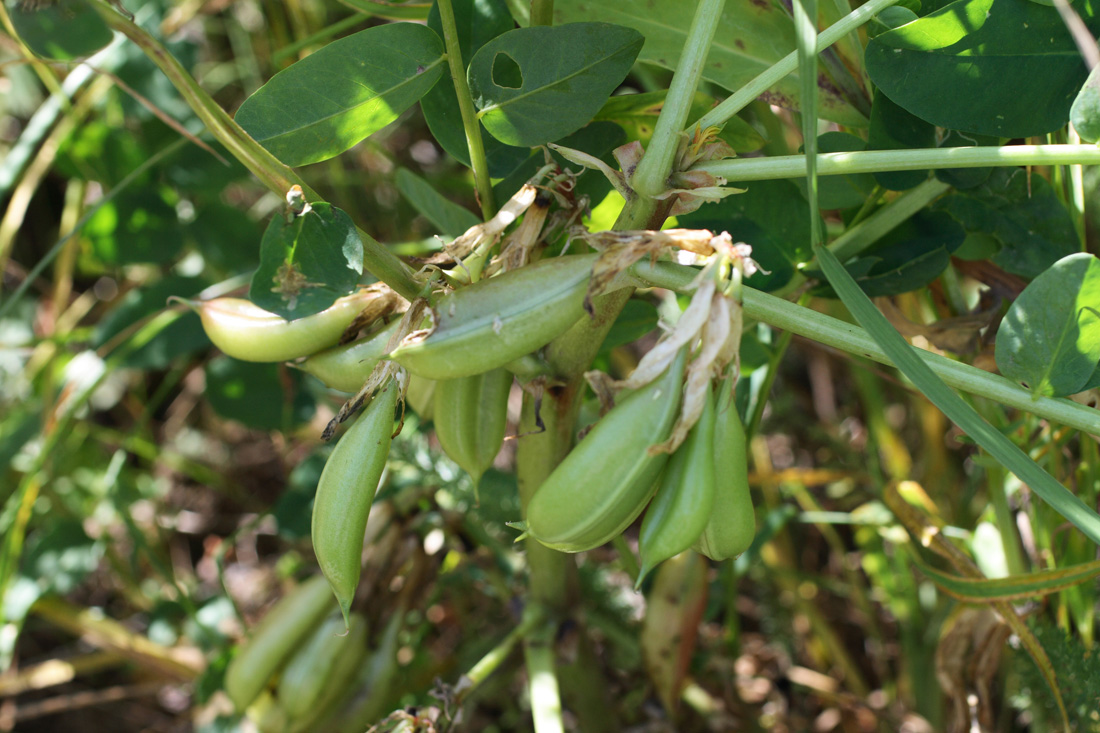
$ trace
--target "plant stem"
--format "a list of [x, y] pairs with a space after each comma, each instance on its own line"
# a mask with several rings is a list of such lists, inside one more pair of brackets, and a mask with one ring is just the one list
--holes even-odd
[[[142, 28], [116, 11], [107, 0], [91, 0], [92, 5], [111, 28], [123, 34], [138, 46], [165, 74], [214, 137], [270, 190], [282, 197], [295, 185], [301, 186], [307, 201], [314, 202], [322, 200], [292, 169], [285, 165], [253, 139], [217, 104], [161, 43]], [[420, 288], [412, 278], [412, 270], [391, 252], [361, 229], [357, 229], [364, 248], [364, 268], [410, 301], [418, 296]]]
[[530, 21], [530, 26], [549, 26], [553, 24], [553, 0], [531, 0]]
[[[1064, 398], [1033, 397], [1029, 391], [1005, 378], [918, 348], [917, 354], [942, 380], [950, 386], [1094, 435], [1100, 435], [1100, 412]], [[870, 335], [860, 327], [797, 305], [743, 285], [743, 308], [746, 317], [756, 319], [843, 351], [865, 357], [882, 364], [892, 365], [891, 361]], [[690, 284], [698, 271], [692, 268], [661, 262], [654, 265], [642, 260], [629, 270], [638, 279], [638, 287], [661, 287], [681, 291]]]
[[[697, 121], [691, 127], [698, 126], [704, 128], [722, 125], [763, 93], [797, 69], [797, 52], [792, 52], [760, 74]], [[865, 23], [883, 9], [895, 4], [898, 0], [869, 0], [869, 1], [818, 35], [816, 49], [820, 52]]]
[[889, 232], [902, 222], [910, 218], [952, 187], [931, 177], [881, 208], [858, 224], [846, 231], [827, 246], [837, 258], [843, 261], [855, 256]]
[[469, 152], [479, 202], [484, 220], [488, 221], [495, 213], [494, 198], [480, 126], [477, 120], [463, 60], [451, 0], [438, 0], [438, 7], [440, 14], [450, 71], [456, 94]]
[[554, 626], [547, 624], [526, 636], [525, 659], [529, 678], [530, 700], [535, 733], [564, 733], [564, 728], [558, 681], [555, 671], [554, 646]]
[[523, 615], [521, 622], [499, 643], [475, 664], [464, 676], [454, 700], [456, 705], [462, 705], [463, 701], [475, 692], [485, 680], [495, 672], [511, 653], [518, 642], [525, 636], [546, 623], [546, 615], [541, 606], [533, 603]]
[[630, 181], [631, 187], [642, 197], [651, 198], [664, 192], [668, 187], [667, 181], [681, 137], [680, 130], [685, 126], [690, 108], [726, 0], [701, 0], [698, 5], [681, 54], [673, 80], [664, 102], [647, 150]]
[[[1100, 148], [1095, 145], [1067, 145], [1052, 145], [973, 146], [952, 148], [912, 149], [885, 151], [859, 151], [818, 154], [817, 159], [817, 172], [818, 176], [913, 170], [932, 168], [967, 168], [995, 166], [1062, 165], [1100, 164]], [[805, 175], [805, 157], [801, 155], [765, 158], [746, 158], [701, 163], [696, 168], [735, 182], [801, 177]]]

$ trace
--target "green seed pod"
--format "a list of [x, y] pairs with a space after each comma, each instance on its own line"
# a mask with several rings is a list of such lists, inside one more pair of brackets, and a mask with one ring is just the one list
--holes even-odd
[[536, 491], [526, 509], [529, 535], [550, 548], [568, 552], [586, 551], [605, 543], [623, 531], [641, 513], [652, 494], [655, 481], [669, 459], [667, 453], [650, 454], [648, 448], [667, 439], [679, 410], [682, 388], [681, 382], [687, 354], [686, 348], [660, 377], [626, 397], [604, 416], [566, 457]]
[[224, 687], [238, 711], [244, 711], [258, 696], [272, 676], [279, 670], [296, 647], [315, 627], [331, 608], [331, 595], [324, 577], [318, 575], [303, 583], [273, 606], [256, 628], [249, 640], [231, 661], [226, 671]]
[[751, 545], [755, 532], [755, 519], [747, 475], [747, 448], [744, 428], [733, 397], [733, 391], [727, 381], [718, 385], [714, 439], [715, 483], [714, 500], [709, 520], [702, 534], [693, 546], [696, 551], [717, 562], [738, 556]]
[[394, 412], [399, 389], [394, 380], [390, 380], [375, 396], [350, 429], [343, 435], [327, 460], [318, 483], [312, 518], [311, 535], [316, 556], [321, 569], [331, 586], [347, 624], [349, 609], [359, 581], [366, 523], [390, 447], [394, 421]]
[[305, 644], [298, 649], [285, 668], [279, 682], [277, 699], [289, 718], [291, 731], [299, 728], [305, 720], [319, 717], [326, 712], [323, 702], [326, 698], [344, 691], [354, 679], [356, 668], [367, 652], [366, 644], [368, 627], [366, 619], [358, 614], [352, 614], [349, 632], [344, 634], [344, 623], [340, 617], [330, 618], [319, 626]]
[[484, 472], [491, 466], [502, 446], [506, 428], [508, 399], [513, 375], [505, 369], [495, 369], [479, 375], [438, 382], [435, 391], [433, 414], [436, 434], [445, 452], [472, 477], [476, 489]]
[[635, 587], [639, 587], [643, 579], [655, 566], [689, 548], [700, 537], [710, 518], [715, 494], [715, 419], [714, 394], [709, 394], [705, 402], [703, 413], [690, 431], [685, 441], [670, 458], [657, 492], [645, 515], [640, 532], [641, 569]]
[[361, 389], [377, 363], [385, 354], [389, 339], [396, 330], [400, 321], [396, 321], [369, 338], [334, 347], [312, 355], [298, 366], [318, 379], [330, 388], [349, 393], [356, 393]]
[[405, 400], [408, 406], [424, 420], [431, 420], [434, 414], [434, 396], [437, 385], [437, 381], [410, 374]]
[[272, 694], [265, 690], [249, 707], [245, 715], [254, 723], [256, 730], [260, 733], [287, 733], [288, 718], [286, 713]]
[[285, 361], [309, 355], [336, 344], [345, 330], [376, 294], [363, 290], [339, 299], [330, 308], [313, 315], [290, 321], [260, 308], [247, 300], [234, 298], [218, 298], [213, 300], [189, 303], [199, 314], [207, 335], [214, 344], [227, 355], [244, 361], [265, 362]]
[[500, 367], [545, 345], [572, 326], [583, 314], [583, 301], [596, 254], [551, 258], [483, 280], [440, 298], [436, 307], [436, 326], [430, 334], [417, 340], [407, 340], [391, 353], [390, 357], [415, 374], [432, 379], [454, 379], [478, 374]]

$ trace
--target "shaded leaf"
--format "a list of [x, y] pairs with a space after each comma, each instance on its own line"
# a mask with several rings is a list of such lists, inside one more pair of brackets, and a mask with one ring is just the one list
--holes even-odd
[[[452, 5], [456, 23], [457, 37], [463, 60], [467, 66], [475, 53], [488, 41], [513, 29], [515, 25], [504, 0], [453, 0]], [[449, 73], [444, 73], [439, 81], [421, 100], [421, 108], [428, 126], [436, 140], [447, 153], [464, 164], [470, 166], [469, 152], [453, 82]], [[496, 178], [504, 178], [531, 155], [527, 147], [515, 147], [502, 143], [489, 135], [481, 134], [490, 176]], [[437, 6], [433, 4], [428, 17], [428, 26], [442, 37], [442, 25]]]
[[184, 244], [183, 229], [176, 210], [165, 198], [170, 192], [151, 188], [133, 188], [122, 192], [114, 199], [102, 205], [86, 224], [82, 233], [90, 245], [89, 255], [100, 264], [111, 266], [139, 263], [164, 263], [176, 258]]
[[1091, 254], [1079, 253], [1063, 258], [1029, 284], [1008, 310], [997, 333], [995, 355], [998, 368], [1006, 377], [1029, 385], [1033, 393], [1048, 396], [1064, 396], [1084, 390], [1100, 360], [1100, 260]]
[[[245, 362], [221, 355], [207, 363], [204, 370], [206, 381], [204, 396], [214, 410], [222, 417], [240, 422], [248, 427], [260, 430], [287, 430], [308, 420], [315, 412], [315, 401], [302, 387], [304, 378], [301, 373], [278, 364]], [[283, 384], [290, 389], [289, 396]]]
[[[736, 90], [794, 50], [796, 46], [793, 21], [782, 3], [762, 2], [755, 0], [727, 0], [702, 73], [704, 79], [729, 90]], [[651, 0], [615, 0], [611, 2], [594, 2], [590, 0], [556, 0], [554, 7], [555, 22], [599, 21], [632, 27], [644, 35], [646, 43], [638, 59], [669, 69], [675, 69], [686, 41], [697, 1], [655, 2]], [[837, 89], [824, 78], [819, 82], [818, 116], [847, 125], [866, 126], [866, 118], [845, 101]], [[799, 83], [797, 74], [790, 74], [763, 96], [768, 102], [794, 110], [798, 109]]]
[[[164, 309], [170, 296], [192, 298], [209, 284], [204, 278], [171, 275], [147, 285], [130, 290], [106, 315], [96, 326], [93, 345], [97, 349], [137, 322]], [[162, 369], [171, 365], [173, 361], [185, 355], [206, 349], [209, 343], [197, 314], [188, 311], [159, 332], [150, 341], [128, 355], [122, 363], [127, 367], [145, 369]]]
[[949, 212], [971, 236], [992, 236], [1002, 247], [992, 258], [993, 262], [1010, 273], [1029, 278], [1035, 277], [1061, 258], [1078, 251], [1078, 238], [1070, 215], [1049, 183], [1041, 176], [1028, 174], [1023, 168], [996, 168], [984, 183], [972, 189], [949, 194], [933, 204], [933, 208]]
[[64, 61], [91, 55], [112, 41], [112, 32], [86, 0], [58, 0], [50, 4], [37, 2], [22, 2], [18, 0], [5, 0], [12, 25], [23, 41], [34, 53], [48, 59]]
[[[867, 149], [872, 150], [897, 150], [936, 147], [936, 132], [935, 127], [897, 105], [882, 92], [876, 94], [872, 104], [871, 119]], [[928, 177], [929, 170], [897, 171], [877, 172], [873, 174], [876, 181], [886, 189], [899, 191], [909, 189], [918, 185]]]
[[446, 237], [456, 238], [471, 227], [482, 222], [475, 214], [451, 201], [436, 191], [429, 182], [406, 169], [402, 168], [396, 172], [395, 182], [398, 189], [410, 204]]
[[497, 139], [510, 145], [531, 146], [553, 141], [578, 130], [588, 123], [627, 74], [645, 40], [633, 29], [602, 23], [575, 23], [552, 27], [542, 26], [512, 30], [488, 42], [474, 55], [469, 68], [469, 81], [482, 124]]
[[257, 306], [290, 320], [312, 315], [328, 308], [340, 297], [354, 290], [363, 271], [363, 247], [353, 222], [345, 212], [326, 203], [315, 203], [309, 210], [288, 223], [280, 217], [274, 217], [263, 236], [260, 249], [260, 265], [252, 279], [249, 297]]
[[[874, 38], [865, 50], [866, 69], [875, 85], [901, 107], [934, 125], [963, 131], [1008, 138], [1041, 135], [1061, 128], [1068, 121], [1071, 104], [1088, 73], [1075, 44], [1056, 10], [1025, 0], [958, 0], [932, 14]], [[1094, 9], [1095, 0], [1083, 0], [1075, 6], [1094, 35], [1100, 28]]]
[[331, 43], [279, 73], [248, 98], [236, 112], [236, 121], [255, 139], [287, 165], [298, 166], [329, 159], [345, 151], [397, 119], [402, 112], [419, 99], [438, 81], [444, 69], [443, 42], [427, 27], [414, 23], [394, 23], [367, 29]]

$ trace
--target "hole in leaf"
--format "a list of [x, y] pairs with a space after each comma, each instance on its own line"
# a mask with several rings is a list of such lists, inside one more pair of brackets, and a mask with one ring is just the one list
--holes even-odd
[[523, 86], [523, 75], [521, 69], [514, 59], [504, 53], [498, 53], [494, 59], [492, 70], [492, 82], [499, 87], [505, 88], [518, 89]]

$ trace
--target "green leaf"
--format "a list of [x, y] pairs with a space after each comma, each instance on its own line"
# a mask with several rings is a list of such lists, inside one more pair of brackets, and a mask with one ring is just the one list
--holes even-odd
[[1078, 237], [1069, 213], [1048, 181], [1040, 175], [1029, 175], [1026, 170], [1015, 168], [996, 168], [984, 183], [972, 189], [956, 192], [940, 199], [932, 208], [950, 213], [971, 236], [992, 236], [1002, 247], [992, 258], [995, 264], [1009, 272], [1028, 278], [1035, 277], [1061, 258], [1078, 251]]
[[[288, 430], [309, 420], [316, 408], [315, 401], [303, 387], [304, 377], [302, 373], [279, 364], [245, 362], [221, 355], [205, 365], [205, 398], [219, 415], [225, 418], [238, 421], [248, 427], [260, 430]], [[284, 385], [291, 391], [289, 395]]]
[[436, 83], [444, 70], [443, 42], [427, 27], [414, 23], [393, 23], [367, 29], [331, 43], [279, 73], [247, 99], [236, 113], [236, 121], [254, 138], [287, 165], [298, 166], [325, 160], [344, 152], [392, 122]]
[[[793, 21], [782, 3], [753, 0], [727, 0], [702, 73], [704, 79], [728, 90], [736, 90], [796, 49]], [[608, 2], [594, 2], [590, 0], [556, 0], [554, 7], [555, 22], [602, 21], [634, 28], [645, 36], [645, 45], [638, 59], [669, 69], [675, 69], [687, 38], [697, 1], [612, 0]], [[831, 82], [823, 79], [818, 85], [818, 116], [848, 126], [866, 126], [868, 120], [843, 98]], [[797, 74], [791, 74], [762, 96], [767, 102], [794, 110], [799, 110], [799, 82]]]
[[[871, 119], [867, 150], [895, 150], [936, 147], [936, 131], [934, 126], [915, 116], [896, 104], [882, 92], [876, 94], [872, 104]], [[929, 170], [878, 172], [873, 174], [876, 181], [886, 189], [898, 191], [905, 190], [915, 187], [928, 178]]]
[[318, 313], [332, 305], [336, 299], [353, 291], [363, 271], [363, 247], [353, 222], [345, 212], [326, 203], [315, 203], [303, 214], [295, 217], [289, 224], [279, 216], [272, 220], [263, 237], [260, 250], [260, 265], [252, 279], [249, 297], [257, 306], [291, 320]]
[[1042, 468], [1009, 439], [982, 418], [973, 408], [947, 387], [866, 296], [837, 259], [827, 248], [819, 246], [814, 249], [818, 260], [829, 281], [849, 310], [908, 379], [951, 420], [1002, 465], [1013, 473], [1056, 511], [1078, 528], [1095, 543], [1100, 544], [1100, 516]]
[[607, 358], [612, 349], [632, 342], [654, 331], [658, 327], [659, 315], [656, 307], [651, 301], [633, 298], [627, 302], [609, 331], [599, 351], [599, 356]]
[[[637, 94], [626, 94], [610, 97], [593, 119], [615, 122], [625, 130], [629, 140], [637, 140], [647, 145], [653, 133], [657, 117], [660, 112], [668, 90], [657, 91]], [[725, 123], [718, 136], [739, 153], [753, 152], [761, 148], [765, 141], [758, 131], [739, 117], [733, 117]], [[706, 94], [699, 92], [694, 96], [688, 116], [688, 120], [697, 120], [714, 106], [715, 100]]]
[[1063, 258], [1029, 284], [1011, 306], [1001, 323], [996, 339], [995, 359], [1003, 376], [1029, 385], [1033, 393], [1048, 396], [1064, 396], [1081, 391], [1089, 381], [1100, 359], [1100, 260], [1091, 254], [1079, 253]]
[[22, 40], [35, 54], [48, 59], [63, 61], [89, 56], [107, 45], [112, 39], [112, 32], [86, 0], [58, 0], [50, 4], [39, 2], [24, 2], [20, 0], [5, 0], [12, 25]]
[[[1071, 35], [1055, 9], [1024, 0], [959, 0], [932, 14], [874, 38], [866, 47], [866, 69], [875, 85], [901, 107], [936, 126], [999, 137], [1027, 137], [1055, 131], [1067, 123], [1071, 104], [1088, 73]], [[1094, 36], [1100, 28], [1094, 9], [1096, 0], [1084, 0], [1075, 6]]]
[[1037, 596], [1043, 596], [1066, 589], [1100, 576], [1100, 561], [1041, 571], [1024, 575], [1011, 576], [997, 579], [960, 577], [938, 571], [920, 560], [915, 551], [912, 556], [919, 570], [947, 594], [959, 600], [970, 603], [1014, 602]]
[[152, 187], [126, 190], [113, 200], [103, 205], [84, 226], [83, 235], [91, 246], [87, 253], [97, 264], [112, 266], [140, 263], [164, 263], [176, 258], [184, 244], [183, 229], [176, 210], [165, 198], [172, 193]]
[[[453, 0], [452, 5], [455, 18], [458, 41], [464, 63], [468, 66], [470, 59], [487, 42], [500, 35], [513, 29], [515, 25], [504, 0]], [[470, 166], [469, 151], [453, 82], [449, 73], [445, 73], [437, 84], [421, 100], [421, 108], [428, 126], [436, 140], [445, 151], [466, 166]], [[530, 150], [525, 147], [515, 147], [504, 144], [492, 137], [481, 134], [490, 174], [492, 178], [505, 178], [530, 156]], [[442, 37], [442, 25], [437, 6], [433, 5], [428, 17], [428, 26]]]
[[456, 238], [473, 226], [478, 224], [482, 221], [471, 212], [446, 198], [435, 190], [429, 182], [406, 169], [402, 168], [396, 172], [395, 183], [401, 193], [418, 212], [426, 218], [444, 235], [451, 238]]
[[786, 284], [795, 273], [795, 266], [812, 259], [809, 244], [811, 233], [811, 222], [805, 197], [794, 183], [786, 180], [756, 181], [745, 184], [745, 192], [705, 206], [691, 214], [679, 217], [681, 226], [712, 229], [717, 232], [728, 231], [735, 242], [744, 241], [753, 245], [753, 257], [766, 272], [759, 272], [745, 282], [753, 287], [762, 290], [774, 290]]
[[483, 125], [494, 137], [507, 144], [528, 147], [554, 141], [579, 129], [588, 123], [628, 73], [645, 40], [633, 29], [602, 23], [576, 23], [552, 27], [542, 26], [512, 30], [488, 42], [472, 58], [468, 72], [470, 87]]
[[1096, 142], [1100, 137], [1100, 66], [1093, 69], [1071, 105], [1070, 118], [1074, 128], [1084, 142]]

